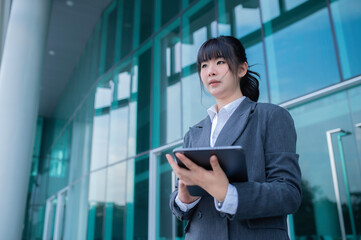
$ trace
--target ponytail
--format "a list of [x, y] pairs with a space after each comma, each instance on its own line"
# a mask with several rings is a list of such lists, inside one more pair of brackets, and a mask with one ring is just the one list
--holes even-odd
[[259, 98], [259, 82], [257, 78], [261, 77], [260, 76], [258, 73], [250, 70], [247, 70], [247, 71], [246, 75], [241, 78], [240, 81], [240, 86], [242, 94], [247, 97], [251, 99], [252, 101], [257, 102]]

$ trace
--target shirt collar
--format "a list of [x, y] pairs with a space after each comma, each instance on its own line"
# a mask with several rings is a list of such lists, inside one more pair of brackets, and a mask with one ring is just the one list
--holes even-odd
[[[229, 115], [227, 116], [231, 116], [236, 109], [239, 105], [245, 98], [245, 96], [242, 96], [242, 97], [235, 100], [229, 103], [223, 107], [220, 111], [227, 111], [225, 112]], [[208, 109], [207, 111], [209, 116], [212, 122], [217, 113], [217, 104], [215, 104], [209, 108]]]

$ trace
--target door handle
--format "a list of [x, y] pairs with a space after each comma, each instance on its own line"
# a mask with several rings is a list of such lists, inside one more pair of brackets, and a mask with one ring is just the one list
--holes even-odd
[[344, 221], [341, 202], [337, 174], [335, 160], [332, 142], [332, 135], [337, 133], [340, 137], [340, 135], [345, 136], [349, 134], [349, 132], [345, 131], [340, 128], [336, 128], [328, 131], [326, 131], [327, 143], [329, 152], [330, 162], [332, 174], [334, 188], [336, 200], [339, 219], [341, 234], [342, 240], [346, 240], [346, 234]]

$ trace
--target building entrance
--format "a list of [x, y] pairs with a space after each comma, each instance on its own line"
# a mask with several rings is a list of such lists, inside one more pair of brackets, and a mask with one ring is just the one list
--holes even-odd
[[295, 230], [293, 239], [327, 239], [331, 240], [338, 239], [360, 239], [361, 235], [361, 160], [360, 156], [361, 144], [361, 87], [357, 87], [327, 96], [289, 110], [294, 118], [298, 136], [298, 143], [297, 150], [300, 155], [300, 165], [302, 170], [303, 200], [300, 210], [293, 217]]

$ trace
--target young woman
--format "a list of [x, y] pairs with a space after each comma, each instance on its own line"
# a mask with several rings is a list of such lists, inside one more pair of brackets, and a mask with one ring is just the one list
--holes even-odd
[[[170, 165], [179, 179], [177, 189], [171, 194], [170, 206], [173, 213], [179, 220], [189, 220], [185, 229], [185, 239], [244, 239], [248, 240], [257, 239], [277, 240], [288, 239], [287, 215], [296, 212], [301, 202], [301, 175], [296, 152], [296, 134], [293, 121], [288, 111], [276, 105], [264, 103], [257, 103], [259, 95], [257, 73], [248, 70], [248, 64], [244, 48], [238, 39], [230, 36], [222, 36], [206, 41], [199, 49], [197, 60], [198, 72], [205, 88], [216, 99], [216, 104], [208, 109], [208, 116], [200, 122], [189, 129], [184, 138], [184, 147], [199, 147], [241, 145], [245, 151], [248, 175], [248, 182], [230, 182], [220, 167], [216, 155], [209, 158], [213, 170], [209, 171], [198, 166], [182, 154], [177, 154], [178, 158], [186, 165], [189, 170], [178, 167], [170, 154], [166, 156]], [[208, 192], [209, 196], [197, 197], [191, 196], [185, 186], [198, 185]]]

